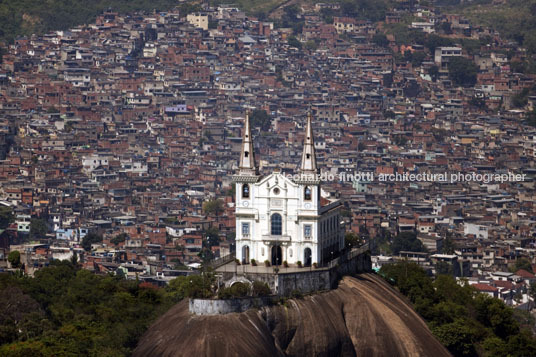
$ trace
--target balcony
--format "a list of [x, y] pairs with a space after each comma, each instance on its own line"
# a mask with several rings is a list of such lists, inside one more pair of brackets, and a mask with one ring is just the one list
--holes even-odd
[[291, 236], [287, 235], [279, 235], [263, 234], [262, 237], [263, 242], [267, 245], [274, 244], [289, 244], [291, 241]]

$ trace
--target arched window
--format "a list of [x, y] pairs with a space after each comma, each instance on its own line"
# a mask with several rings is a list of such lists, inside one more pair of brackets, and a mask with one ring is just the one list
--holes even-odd
[[276, 213], [271, 216], [271, 234], [274, 235], [282, 235], [282, 219], [280, 214]]
[[312, 194], [311, 188], [308, 186], [306, 186], [304, 190], [304, 199], [307, 200], [311, 200]]
[[242, 198], [249, 198], [250, 196], [250, 189], [248, 184], [243, 184], [242, 189]]

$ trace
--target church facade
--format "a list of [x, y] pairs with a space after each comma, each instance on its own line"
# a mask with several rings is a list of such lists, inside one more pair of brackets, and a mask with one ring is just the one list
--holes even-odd
[[236, 194], [235, 200], [236, 228], [236, 258], [243, 264], [249, 264], [253, 258], [260, 264], [268, 260], [273, 265], [301, 263], [305, 266], [327, 263], [344, 247], [344, 233], [341, 227], [340, 201], [332, 199], [322, 190], [315, 152], [311, 116], [307, 118], [305, 137], [301, 163], [299, 171], [292, 179], [277, 170], [266, 176], [260, 176], [255, 160], [254, 149], [248, 115], [246, 115], [243, 133], [243, 139], [238, 173], [233, 177]]

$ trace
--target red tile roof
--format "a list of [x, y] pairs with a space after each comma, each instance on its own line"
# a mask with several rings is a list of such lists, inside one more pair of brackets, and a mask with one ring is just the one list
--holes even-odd
[[534, 274], [527, 271], [523, 269], [517, 270], [515, 274], [523, 278], [528, 279], [532, 279], [536, 278], [536, 276]]
[[478, 284], [473, 284], [472, 286], [479, 291], [484, 292], [498, 292], [498, 289], [487, 284], [476, 283]]
[[513, 289], [514, 285], [512, 282], [508, 281], [506, 281], [494, 280], [492, 284], [494, 286], [498, 288]]

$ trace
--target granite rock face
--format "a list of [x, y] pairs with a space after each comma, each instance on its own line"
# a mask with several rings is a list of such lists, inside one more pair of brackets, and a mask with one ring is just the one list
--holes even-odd
[[402, 296], [381, 279], [373, 274], [362, 274], [355, 277], [346, 277], [340, 283], [338, 288], [329, 292], [309, 296], [302, 299], [289, 299], [285, 305], [266, 307], [262, 309], [216, 316], [194, 316], [189, 313], [187, 300], [177, 304], [156, 322], [141, 339], [133, 355], [138, 356], [363, 356], [450, 356], [448, 352], [431, 333], [424, 322]]

